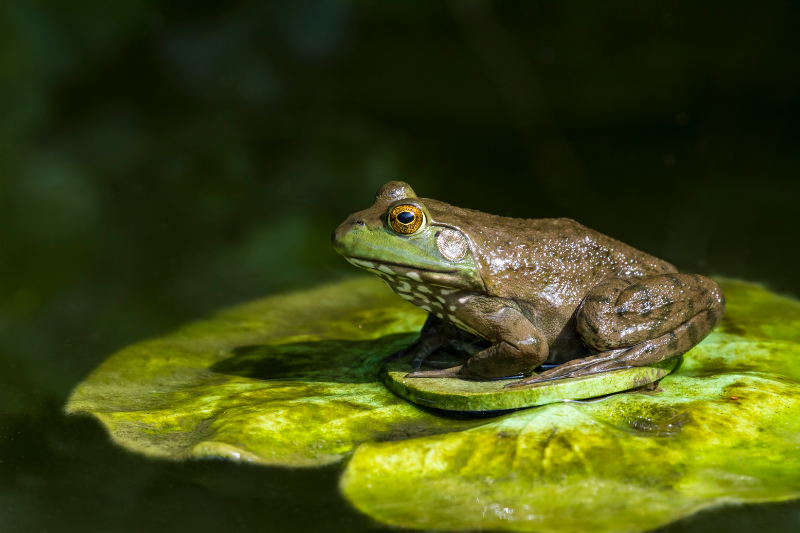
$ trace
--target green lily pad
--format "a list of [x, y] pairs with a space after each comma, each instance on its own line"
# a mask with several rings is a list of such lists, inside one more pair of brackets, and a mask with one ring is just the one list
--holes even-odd
[[396, 442], [362, 444], [349, 462], [340, 486], [354, 506], [383, 523], [423, 529], [481, 529], [548, 532], [636, 532], [650, 530], [707, 507], [726, 503], [776, 501], [800, 496], [800, 303], [776, 296], [755, 285], [722, 280], [729, 308], [720, 328], [686, 356], [681, 368], [659, 381], [660, 389], [647, 394], [619, 394], [593, 401], [552, 404], [507, 414], [474, 429]]
[[171, 335], [131, 346], [110, 357], [73, 391], [66, 407], [67, 412], [92, 414], [100, 420], [115, 441], [127, 448], [148, 455], [176, 459], [195, 457], [218, 457], [275, 465], [298, 466], [324, 465], [344, 458], [363, 441], [399, 439], [478, 426], [481, 421], [451, 420], [423, 412], [387, 391], [377, 378], [380, 362], [388, 355], [414, 341], [427, 314], [393, 295], [379, 280], [370, 278], [289, 295], [269, 298], [225, 311], [208, 321], [188, 325]]
[[664, 377], [678, 365], [679, 358], [675, 357], [654, 366], [625, 369], [568, 379], [554, 380], [521, 388], [504, 388], [511, 380], [472, 380], [445, 378], [405, 378], [412, 369], [413, 353], [389, 362], [381, 370], [380, 377], [389, 389], [405, 399], [422, 406], [451, 411], [483, 412], [523, 408], [570, 400], [591, 398], [645, 386]]
[[660, 389], [617, 394], [592, 400], [561, 402], [482, 419], [450, 419], [408, 403], [389, 391], [378, 379], [384, 357], [413, 341], [426, 315], [371, 278], [258, 301], [223, 312], [208, 321], [189, 325], [173, 334], [126, 348], [108, 359], [72, 392], [66, 411], [95, 415], [120, 445], [148, 455], [173, 459], [215, 457], [285, 466], [319, 466], [350, 457], [340, 485], [355, 507], [384, 523], [426, 529], [488, 529], [518, 531], [646, 531], [711, 505], [735, 502], [776, 501], [800, 496], [800, 304], [754, 285], [722, 280], [729, 307], [721, 327], [685, 356], [681, 367], [659, 381]]

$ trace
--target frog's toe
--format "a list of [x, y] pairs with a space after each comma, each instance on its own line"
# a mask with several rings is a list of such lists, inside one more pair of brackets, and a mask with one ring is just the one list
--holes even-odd
[[461, 373], [460, 374], [463, 364], [458, 366], [452, 367], [446, 369], [423, 371], [416, 371], [406, 374], [405, 378], [448, 378], [463, 377]]
[[506, 388], [510, 388], [521, 387], [553, 380], [563, 378], [568, 376], [554, 376], [548, 373], [551, 371], [547, 371], [540, 374], [534, 375], [520, 381], [513, 382], [508, 384], [503, 387]]
[[528, 378], [520, 381], [508, 383], [509, 384], [504, 385], [504, 388], [515, 388], [520, 387], [527, 386], [533, 383], [531, 380], [533, 378]]
[[412, 361], [411, 365], [414, 370], [418, 370], [422, 365], [425, 360], [430, 354], [418, 351]]
[[540, 382], [558, 379], [570, 378], [598, 373], [627, 367], [626, 363], [619, 356], [627, 351], [626, 348], [604, 352], [596, 355], [570, 361], [531, 377], [531, 382]]
[[445, 361], [431, 360], [429, 359], [424, 362], [425, 366], [431, 369], [447, 369], [452, 367], [455, 362], [451, 360]]
[[572, 372], [566, 377], [575, 377], [584, 376], [616, 370], [628, 368], [632, 368], [623, 361], [613, 360], [611, 361], [607, 361], [583, 367]]
[[608, 359], [608, 355], [604, 354], [597, 356], [576, 360], [561, 365], [530, 377], [524, 380], [506, 385], [509, 388], [525, 386], [537, 383], [542, 383], [548, 381], [586, 376], [631, 367], [622, 360]]
[[449, 347], [457, 353], [469, 357], [471, 357], [483, 350], [471, 343], [458, 339], [450, 339], [447, 344], [448, 348]]
[[533, 375], [520, 381], [509, 383], [504, 387], [509, 388], [527, 386], [533, 384], [571, 377], [587, 366], [585, 360], [581, 359], [566, 363], [554, 368], [546, 370], [538, 374]]

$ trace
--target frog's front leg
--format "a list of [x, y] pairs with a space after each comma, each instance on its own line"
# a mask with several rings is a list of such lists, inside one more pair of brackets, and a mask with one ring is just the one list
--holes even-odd
[[410, 372], [406, 377], [458, 377], [480, 379], [520, 376], [529, 372], [546, 360], [548, 353], [548, 345], [542, 334], [521, 311], [513, 301], [497, 298], [481, 296], [470, 296], [459, 299], [459, 307], [455, 314], [448, 318], [465, 329], [471, 330], [491, 342], [491, 346], [470, 357], [464, 365], [442, 370]]
[[522, 386], [537, 382], [598, 373], [624, 368], [652, 365], [671, 357], [685, 353], [704, 339], [720, 321], [724, 312], [725, 300], [719, 285], [711, 279], [698, 275], [672, 273], [637, 279], [614, 278], [603, 281], [588, 293], [576, 311], [575, 318], [577, 331], [588, 345], [600, 352], [596, 355], [571, 361], [527, 379], [506, 386]]
[[478, 350], [469, 343], [473, 336], [459, 329], [452, 324], [437, 317], [430, 312], [422, 328], [419, 336], [415, 342], [405, 348], [398, 351], [388, 357], [387, 361], [413, 353], [412, 368], [418, 369], [426, 358], [442, 347], [449, 347], [460, 353], [471, 355]]

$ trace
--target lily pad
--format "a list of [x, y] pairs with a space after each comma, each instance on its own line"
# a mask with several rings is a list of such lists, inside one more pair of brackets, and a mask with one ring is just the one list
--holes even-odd
[[721, 327], [687, 355], [681, 368], [660, 380], [660, 389], [646, 394], [619, 394], [593, 401], [552, 404], [507, 414], [470, 430], [397, 442], [363, 443], [352, 457], [340, 484], [344, 493], [356, 507], [383, 523], [423, 529], [481, 529], [548, 532], [636, 532], [650, 530], [707, 507], [726, 503], [775, 501], [800, 497], [800, 304], [749, 284], [722, 280], [729, 308]]
[[413, 370], [411, 363], [415, 354], [410, 354], [389, 362], [381, 370], [380, 377], [389, 389], [405, 399], [422, 406], [451, 411], [485, 412], [523, 408], [571, 400], [591, 398], [641, 387], [661, 379], [676, 367], [680, 358], [675, 357], [654, 366], [630, 368], [567, 379], [552, 380], [522, 388], [504, 388], [511, 380], [474, 380], [443, 378], [406, 378], [407, 374]]
[[108, 359], [72, 392], [66, 411], [94, 415], [121, 446], [152, 456], [167, 458], [217, 457], [275, 465], [308, 466], [328, 464], [350, 456], [341, 483], [342, 492], [358, 509], [384, 523], [423, 529], [482, 529], [549, 532], [649, 530], [709, 506], [738, 502], [776, 501], [800, 496], [800, 304], [751, 284], [721, 280], [729, 304], [721, 327], [685, 356], [681, 367], [661, 380], [657, 389], [616, 394], [591, 400], [553, 403], [488, 418], [452, 419], [408, 403], [389, 391], [379, 380], [379, 367], [385, 356], [413, 341], [426, 314], [396, 296], [372, 277], [259, 301], [222, 312], [208, 321], [188, 325], [173, 334], [126, 348]]
[[473, 427], [481, 421], [451, 420], [426, 413], [388, 392], [376, 376], [383, 358], [413, 341], [427, 314], [397, 297], [377, 279], [364, 279], [285, 296], [272, 297], [225, 311], [208, 321], [188, 325], [171, 335], [131, 346], [109, 358], [73, 391], [66, 408], [69, 413], [90, 413], [99, 419], [116, 442], [129, 449], [163, 458], [218, 457], [275, 465], [310, 466], [334, 463], [351, 453], [363, 441], [390, 440]]

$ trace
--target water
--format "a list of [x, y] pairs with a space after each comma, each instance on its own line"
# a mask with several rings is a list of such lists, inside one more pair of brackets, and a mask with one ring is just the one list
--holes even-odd
[[[420, 195], [496, 214], [529, 217], [566, 216], [676, 264], [681, 270], [758, 280], [780, 293], [799, 295], [797, 202], [800, 197], [800, 72], [797, 67], [799, 6], [785, 2], [676, 4], [501, 2], [465, 8], [444, 3], [387, 4], [237, 2], [214, 7], [185, 2], [81, 2], [64, 7], [11, 0], [0, 5], [0, 369], [0, 528], [4, 531], [148, 531], [365, 530], [382, 528], [349, 507], [335, 489], [341, 466], [304, 470], [258, 468], [211, 461], [176, 464], [145, 459], [115, 448], [94, 421], [60, 415], [68, 391], [112, 352], [234, 303], [342, 278], [354, 272], [328, 245], [329, 232], [348, 214], [371, 205], [373, 191], [390, 179], [407, 180]], [[723, 507], [669, 526], [669, 532], [797, 530], [800, 503]]]

